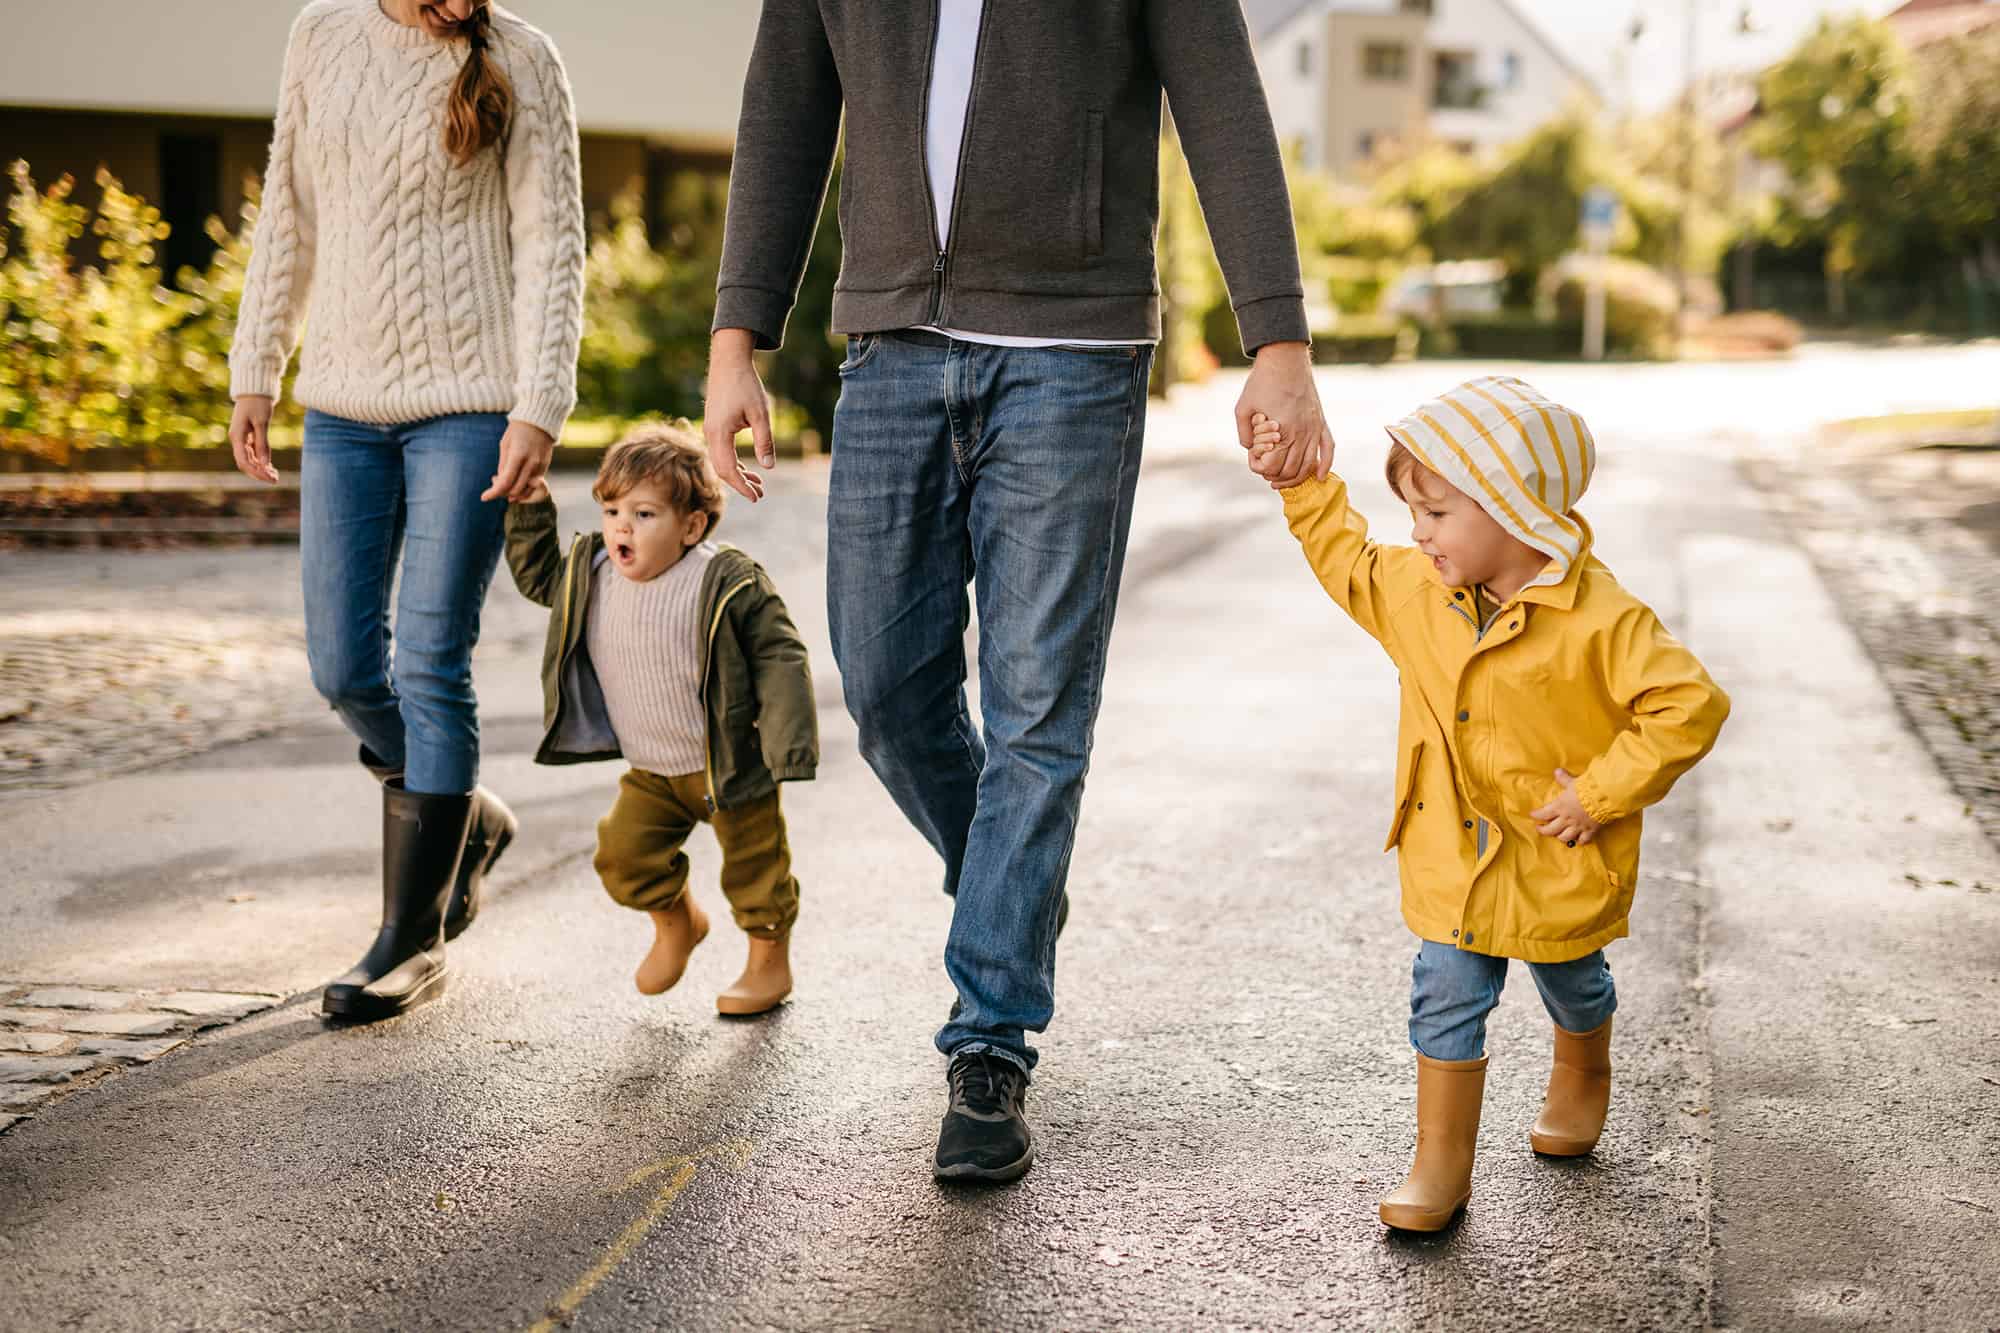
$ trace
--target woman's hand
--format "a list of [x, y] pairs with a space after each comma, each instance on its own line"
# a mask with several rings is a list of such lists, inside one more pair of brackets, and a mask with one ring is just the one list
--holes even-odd
[[1592, 842], [1602, 827], [1585, 809], [1574, 791], [1574, 779], [1565, 769], [1557, 769], [1554, 776], [1563, 789], [1556, 798], [1530, 814], [1530, 818], [1537, 821], [1537, 831], [1546, 836], [1563, 839], [1569, 847]]
[[229, 434], [236, 465], [242, 473], [251, 479], [273, 484], [279, 482], [279, 475], [272, 463], [269, 427], [274, 412], [274, 400], [269, 396], [245, 395], [235, 400]]
[[502, 499], [525, 504], [535, 499], [550, 465], [556, 440], [541, 428], [522, 421], [510, 421], [501, 442], [499, 467], [491, 486], [479, 497], [483, 501]]

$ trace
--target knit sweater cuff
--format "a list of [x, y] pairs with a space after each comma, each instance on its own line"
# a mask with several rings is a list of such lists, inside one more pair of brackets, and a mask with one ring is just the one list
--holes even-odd
[[1245, 354], [1253, 355], [1264, 345], [1279, 342], [1311, 342], [1302, 296], [1283, 295], [1249, 301], [1234, 307]]
[[751, 330], [756, 350], [774, 350], [781, 345], [792, 301], [786, 293], [748, 286], [727, 286], [718, 289], [715, 315], [711, 331], [740, 327]]
[[518, 400], [508, 419], [537, 427], [559, 441], [564, 427], [576, 404], [574, 393], [551, 394]]
[[283, 365], [274, 367], [267, 364], [240, 364], [231, 367], [230, 397], [232, 401], [248, 396], [262, 396], [277, 400], [282, 395]]

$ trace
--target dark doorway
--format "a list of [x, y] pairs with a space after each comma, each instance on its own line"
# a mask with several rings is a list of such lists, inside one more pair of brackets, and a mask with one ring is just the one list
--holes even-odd
[[217, 246], [205, 233], [208, 219], [220, 213], [221, 141], [218, 135], [166, 135], [159, 138], [162, 219], [172, 228], [162, 250], [164, 277], [173, 285], [182, 266], [205, 268]]

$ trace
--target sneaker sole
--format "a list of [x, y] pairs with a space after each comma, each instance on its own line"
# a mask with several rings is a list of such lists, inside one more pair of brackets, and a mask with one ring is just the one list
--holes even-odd
[[1014, 1181], [1025, 1175], [1034, 1163], [1037, 1154], [1032, 1143], [1026, 1153], [1017, 1161], [998, 1168], [986, 1168], [973, 1163], [960, 1163], [947, 1166], [940, 1165], [934, 1168], [934, 1178], [940, 1181], [1003, 1183]]

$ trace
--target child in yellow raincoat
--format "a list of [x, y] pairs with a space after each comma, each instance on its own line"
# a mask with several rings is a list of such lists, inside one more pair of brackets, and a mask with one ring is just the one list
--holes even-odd
[[[1410, 1033], [1417, 1060], [1417, 1149], [1407, 1181], [1380, 1203], [1381, 1220], [1401, 1230], [1441, 1230], [1468, 1200], [1486, 1067], [1485, 1019], [1499, 998], [1510, 958], [1526, 961], [1554, 1024], [1554, 1061], [1543, 1108], [1529, 1135], [1535, 1152], [1578, 1157], [1594, 1149], [1608, 1109], [1614, 988], [1602, 946], [1626, 935], [1641, 842], [1641, 813], [1712, 747], [1730, 704], [1699, 662], [1592, 554], [1592, 530], [1574, 510], [1592, 475], [1597, 449], [1582, 418], [1517, 379], [1498, 377], [1466, 382], [1390, 427], [1389, 484], [1413, 513], [1413, 547], [1373, 543], [1337, 475], [1284, 490], [1285, 517], [1322, 586], [1395, 660], [1402, 677], [1395, 807], [1386, 845], [1398, 849], [1404, 920], [1422, 941], [1414, 966]], [[1252, 466], [1266, 473], [1279, 428], [1263, 416], [1253, 418]]]

